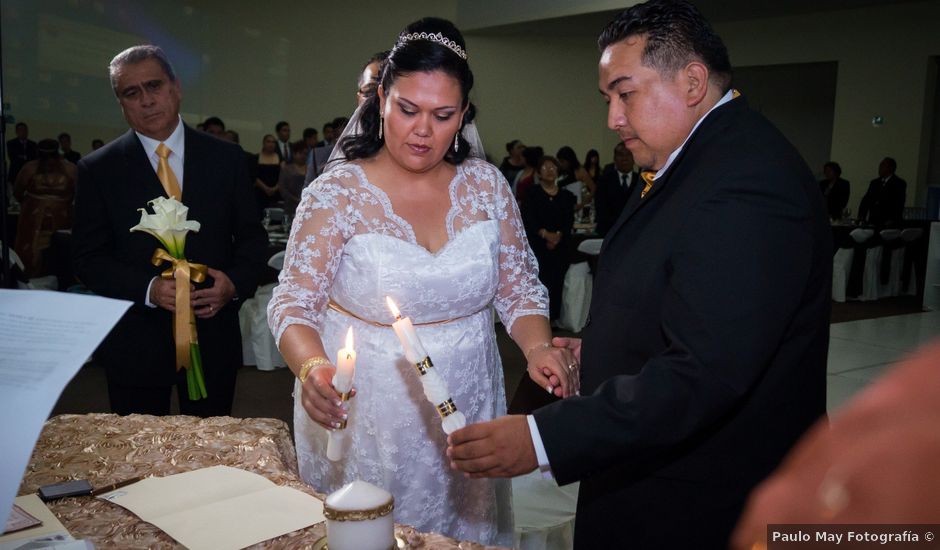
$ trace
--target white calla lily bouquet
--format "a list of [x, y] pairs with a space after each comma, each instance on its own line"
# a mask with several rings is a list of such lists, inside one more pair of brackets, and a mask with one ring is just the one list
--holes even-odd
[[184, 255], [186, 236], [188, 232], [199, 232], [200, 222], [193, 220], [187, 220], [188, 208], [174, 198], [158, 197], [148, 203], [154, 212], [150, 214], [146, 208], [137, 209], [141, 212], [140, 222], [129, 230], [148, 233], [156, 238], [165, 248], [157, 248], [150, 261], [156, 266], [168, 261], [172, 265], [160, 275], [164, 278], [173, 278], [176, 282], [174, 329], [177, 370], [186, 369], [188, 394], [190, 400], [198, 400], [207, 397], [194, 315], [190, 300], [190, 282], [203, 282], [207, 269], [205, 265], [188, 262]]

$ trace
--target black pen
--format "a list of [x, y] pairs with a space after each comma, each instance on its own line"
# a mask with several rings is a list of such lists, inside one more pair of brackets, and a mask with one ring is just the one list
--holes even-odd
[[118, 482], [94, 490], [89, 494], [92, 496], [96, 496], [118, 489], [137, 482], [142, 480], [142, 477], [137, 477]]

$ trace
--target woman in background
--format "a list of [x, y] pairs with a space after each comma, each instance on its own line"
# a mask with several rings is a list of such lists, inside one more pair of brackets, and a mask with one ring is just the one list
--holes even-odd
[[59, 145], [56, 140], [44, 139], [37, 144], [38, 159], [27, 162], [17, 176], [14, 188], [14, 196], [21, 206], [14, 249], [24, 263], [26, 277], [35, 277], [43, 273], [43, 254], [49, 246], [53, 233], [58, 230], [70, 228], [77, 170], [75, 165], [60, 158], [58, 153]]
[[559, 164], [555, 157], [545, 156], [538, 162], [537, 185], [531, 188], [522, 206], [522, 214], [529, 242], [538, 261], [539, 270], [538, 277], [548, 289], [550, 304], [550, 319], [555, 322], [560, 315], [564, 277], [569, 265], [566, 243], [570, 236], [574, 220], [575, 196], [557, 183]]
[[255, 156], [254, 173], [254, 181], [259, 212], [259, 220], [264, 208], [275, 206], [279, 198], [277, 185], [281, 168], [281, 161], [277, 151], [277, 140], [272, 134], [266, 134], [263, 138], [261, 151]]

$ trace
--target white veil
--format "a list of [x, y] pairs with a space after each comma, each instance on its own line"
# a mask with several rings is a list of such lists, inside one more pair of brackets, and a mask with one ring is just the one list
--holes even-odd
[[[366, 103], [363, 103], [357, 107], [351, 116], [344, 130], [339, 137], [335, 141], [335, 145], [322, 171], [326, 172], [334, 167], [347, 161], [345, 154], [340, 145], [345, 138], [349, 136], [357, 136], [363, 133], [361, 122], [362, 111]], [[486, 161], [486, 154], [478, 131], [474, 121], [469, 123], [464, 125], [461, 131], [462, 136], [470, 144], [470, 150], [468, 157], [478, 158]]]

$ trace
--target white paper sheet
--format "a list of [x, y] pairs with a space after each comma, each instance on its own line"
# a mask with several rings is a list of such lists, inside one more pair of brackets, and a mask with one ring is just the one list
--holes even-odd
[[324, 521], [323, 503], [313, 496], [288, 487], [278, 486], [263, 476], [228, 466], [215, 466], [160, 478], [149, 478], [98, 497], [126, 508], [144, 520], [156, 526], [191, 550], [210, 549], [226, 550], [243, 548]]
[[0, 517], [7, 518], [30, 456], [44, 423], [65, 387], [103, 339], [130, 306], [131, 302], [86, 295], [34, 290], [0, 290], [0, 420], [0, 441], [4, 442], [0, 465]]

